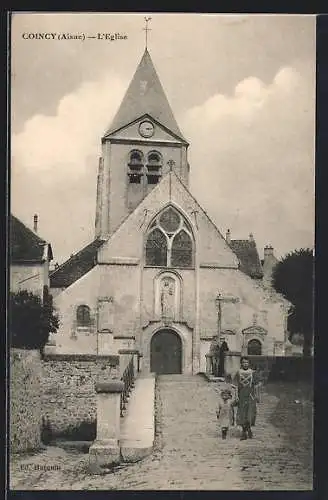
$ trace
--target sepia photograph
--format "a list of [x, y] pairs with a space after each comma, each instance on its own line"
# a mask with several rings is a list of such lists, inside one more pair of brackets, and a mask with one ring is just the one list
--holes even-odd
[[9, 490], [149, 490], [278, 491], [313, 490], [313, 415], [315, 164], [316, 19], [315, 15], [74, 12], [24, 12], [10, 13], [8, 77], [10, 81], [10, 204], [9, 211], [8, 408]]

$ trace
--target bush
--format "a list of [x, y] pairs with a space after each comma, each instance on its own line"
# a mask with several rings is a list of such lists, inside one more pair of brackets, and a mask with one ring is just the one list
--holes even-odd
[[65, 430], [55, 432], [51, 427], [49, 420], [43, 417], [41, 439], [44, 444], [48, 444], [53, 441], [59, 440], [60, 441], [93, 441], [96, 439], [97, 429], [97, 425], [96, 421], [84, 421], [77, 424], [68, 426]]
[[296, 333], [291, 336], [290, 341], [293, 345], [302, 346], [303, 346], [304, 342], [304, 335]]
[[300, 249], [289, 253], [275, 266], [272, 277], [272, 283], [275, 290], [280, 293], [294, 305], [293, 309], [290, 314], [288, 320], [288, 329], [291, 334], [303, 334], [303, 352], [304, 356], [310, 356], [313, 339], [314, 282], [314, 257], [311, 249]]
[[38, 349], [42, 352], [44, 347], [48, 340], [50, 332], [54, 333], [58, 330], [59, 322], [58, 317], [55, 313], [51, 296], [48, 291], [48, 287], [44, 288], [43, 300], [37, 295], [25, 290], [10, 293], [9, 323], [11, 347], [26, 349]]

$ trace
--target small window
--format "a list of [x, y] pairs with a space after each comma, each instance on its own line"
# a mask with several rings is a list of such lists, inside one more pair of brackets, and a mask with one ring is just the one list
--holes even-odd
[[143, 167], [144, 159], [142, 151], [134, 150], [129, 153], [128, 171], [129, 183], [132, 184], [141, 184], [142, 180], [143, 172]]
[[142, 165], [143, 163], [143, 154], [139, 151], [132, 151], [130, 154], [129, 162], [129, 166]]
[[90, 312], [90, 308], [86, 305], [79, 305], [77, 309], [76, 314], [77, 326], [81, 326], [85, 327], [90, 326], [91, 320]]
[[161, 166], [162, 162], [160, 153], [154, 151], [149, 153], [147, 158], [147, 162], [149, 166]]
[[262, 353], [262, 345], [260, 341], [256, 339], [253, 339], [248, 342], [247, 351], [248, 351], [248, 355], [261, 355]]
[[161, 176], [162, 158], [159, 152], [153, 151], [147, 155], [147, 181], [148, 185], [153, 185], [157, 184], [160, 180]]

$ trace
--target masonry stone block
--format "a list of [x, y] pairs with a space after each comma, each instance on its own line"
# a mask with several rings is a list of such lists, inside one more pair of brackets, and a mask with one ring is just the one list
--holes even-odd
[[97, 394], [97, 437], [95, 441], [91, 446], [89, 450], [89, 468], [91, 473], [96, 474], [102, 474], [121, 461], [120, 444], [119, 446], [120, 434], [120, 396], [124, 388], [124, 384], [118, 380], [110, 380], [96, 383], [95, 389]]

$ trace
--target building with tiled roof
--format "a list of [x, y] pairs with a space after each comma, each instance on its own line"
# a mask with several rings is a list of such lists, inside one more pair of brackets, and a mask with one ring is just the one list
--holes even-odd
[[205, 370], [206, 356], [214, 337], [224, 339], [230, 351], [253, 354], [283, 355], [287, 336], [287, 316], [291, 305], [280, 296], [266, 289], [262, 284], [263, 271], [253, 236], [246, 240], [231, 240], [230, 235], [224, 236], [189, 190], [188, 144], [176, 121], [149, 53], [146, 49], [115, 117], [101, 139], [102, 151], [98, 169], [97, 192], [94, 240], [51, 273], [50, 279], [56, 308], [60, 316], [60, 327], [56, 335], [56, 351], [60, 354], [116, 354], [127, 346], [142, 354], [143, 370], [159, 373], [197, 373]]
[[10, 289], [13, 291], [25, 289], [42, 295], [44, 286], [49, 286], [49, 265], [53, 257], [51, 245], [43, 239], [37, 233], [37, 226], [38, 220], [36, 214], [34, 217], [34, 231], [28, 227], [15, 216], [10, 215], [9, 234], [10, 275]]

